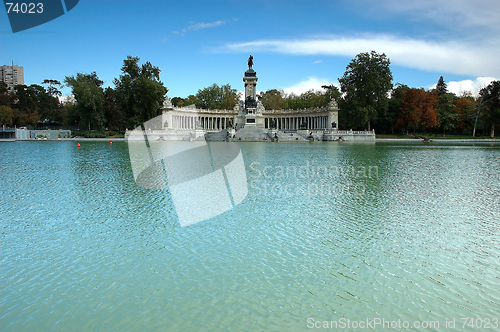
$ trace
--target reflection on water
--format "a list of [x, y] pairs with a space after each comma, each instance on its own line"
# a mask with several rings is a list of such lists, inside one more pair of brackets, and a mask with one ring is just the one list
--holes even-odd
[[74, 142], [0, 142], [0, 204], [1, 226], [0, 249], [0, 328], [9, 331], [60, 330], [170, 330], [285, 331], [308, 328], [307, 319], [318, 321], [338, 321], [342, 318], [358, 321], [379, 317], [389, 321], [439, 321], [442, 330], [447, 320], [457, 318], [456, 330], [463, 330], [461, 317], [492, 319], [500, 316], [500, 228], [498, 222], [500, 202], [500, 153], [498, 145], [349, 144], [325, 143], [240, 143], [247, 172], [249, 191], [247, 198], [233, 209], [210, 220], [181, 228], [168, 190], [147, 190], [136, 187], [132, 173], [126, 143], [85, 142], [79, 149]]

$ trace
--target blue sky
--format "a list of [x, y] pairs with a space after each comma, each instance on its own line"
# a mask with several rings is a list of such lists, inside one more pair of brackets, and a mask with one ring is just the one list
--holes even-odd
[[62, 80], [67, 76], [95, 71], [107, 86], [113, 86], [113, 78], [118, 77], [123, 61], [127, 55], [137, 56], [161, 68], [161, 79], [169, 90], [169, 97], [186, 97], [213, 83], [229, 85], [243, 91], [242, 79], [249, 53], [254, 56], [254, 68], [259, 79], [257, 89], [264, 90], [276, 88], [300, 93], [309, 89], [319, 89], [322, 84], [337, 84], [350, 60], [358, 53], [374, 50], [390, 57], [394, 81], [414, 87], [430, 88], [442, 75], [452, 91], [476, 90], [494, 79], [500, 79], [500, 0], [431, 0], [387, 0], [317, 1], [311, 0], [263, 1], [259, 0], [193, 1], [188, 0], [178, 1], [81, 0], [75, 8], [59, 18], [34, 28], [13, 34], [5, 11], [0, 11], [0, 65], [13, 63], [24, 67], [25, 84], [40, 84], [45, 78]]

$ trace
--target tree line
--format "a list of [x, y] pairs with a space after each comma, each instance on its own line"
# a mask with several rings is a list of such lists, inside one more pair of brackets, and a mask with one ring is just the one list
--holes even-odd
[[[299, 95], [272, 88], [257, 95], [266, 109], [301, 109], [327, 106], [333, 97], [337, 100], [340, 108], [339, 123], [341, 129], [368, 130], [375, 129], [377, 133], [390, 134], [432, 133], [473, 135], [480, 134], [494, 136], [495, 124], [500, 124], [500, 81], [495, 81], [481, 89], [478, 97], [466, 92], [459, 96], [448, 91], [447, 85], [441, 75], [434, 89], [413, 88], [397, 82], [394, 86], [389, 57], [372, 51], [358, 54], [347, 66], [344, 74], [339, 80], [340, 89], [333, 85], [324, 85], [320, 91], [311, 90]], [[60, 126], [100, 130], [106, 129], [123, 132], [127, 128], [132, 128], [160, 114], [162, 105], [168, 90], [159, 79], [160, 69], [149, 62], [139, 65], [140, 58], [129, 56], [123, 62], [120, 76], [113, 80], [114, 87], [103, 88], [103, 82], [94, 71], [90, 74], [78, 73], [72, 76], [66, 76], [63, 82], [46, 79], [39, 85], [17, 85], [10, 92], [5, 83], [0, 82], [0, 125], [34, 126], [55, 123]], [[186, 98], [172, 97], [172, 104], [176, 107], [194, 105], [198, 108], [209, 109], [233, 109], [242, 95], [228, 84], [219, 86], [215, 83]], [[70, 87], [75, 102], [59, 103], [62, 86]]]
[[447, 85], [442, 76], [438, 79], [435, 89], [411, 88], [403, 84], [392, 85], [392, 73], [390, 69], [390, 61], [385, 54], [379, 54], [373, 51], [369, 53], [360, 53], [349, 63], [344, 74], [339, 80], [342, 95], [339, 101], [340, 110], [339, 121], [344, 128], [361, 129], [375, 129], [377, 133], [404, 133], [409, 134], [418, 132], [431, 133], [476, 135], [477, 131], [494, 138], [495, 124], [500, 123], [500, 81], [494, 81], [480, 90], [479, 96], [475, 97], [469, 92], [458, 96], [448, 91]]
[[[0, 82], [0, 124], [35, 127], [40, 125], [45, 127], [56, 124], [60, 127], [69, 127], [82, 129], [123, 131], [127, 128], [132, 128], [154, 117], [159, 115], [165, 97], [168, 90], [160, 80], [160, 69], [149, 62], [139, 65], [140, 58], [129, 56], [123, 62], [121, 69], [121, 75], [113, 80], [114, 88], [109, 87], [103, 88], [104, 81], [100, 80], [96, 72], [88, 74], [82, 73], [65, 77], [62, 83], [56, 80], [44, 80], [41, 85], [33, 84], [29, 86], [23, 85], [16, 85], [10, 92], [5, 83]], [[58, 98], [63, 94], [58, 90], [65, 86], [70, 87], [74, 101], [60, 102]]]

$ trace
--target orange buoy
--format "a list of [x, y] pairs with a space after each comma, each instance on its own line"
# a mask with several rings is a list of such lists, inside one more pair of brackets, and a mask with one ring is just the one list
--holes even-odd
[[79, 144], [78, 142], [77, 147], [80, 147], [80, 143]]
[[109, 144], [112, 145], [112, 141], [110, 141]]

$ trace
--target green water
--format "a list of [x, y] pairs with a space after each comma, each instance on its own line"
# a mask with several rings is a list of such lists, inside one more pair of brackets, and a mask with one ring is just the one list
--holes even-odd
[[[0, 331], [11, 331], [144, 330], [195, 331], [285, 331], [306, 330], [317, 321], [355, 322], [371, 320], [439, 322], [440, 326], [419, 330], [477, 330], [480, 322], [494, 330], [494, 320], [500, 317], [500, 146], [483, 144], [469, 145], [370, 143], [240, 143], [247, 172], [249, 192], [245, 200], [231, 210], [209, 220], [185, 227], [180, 227], [169, 191], [140, 189], [134, 182], [126, 142], [82, 142], [78, 149], [75, 142], [0, 142]], [[455, 319], [455, 329], [447, 329], [444, 325]], [[337, 330], [364, 330], [343, 328]]]

